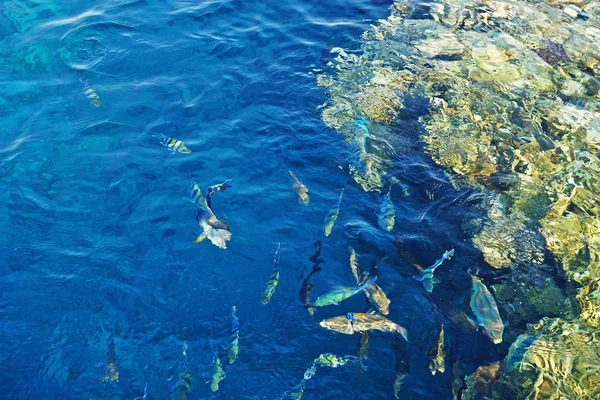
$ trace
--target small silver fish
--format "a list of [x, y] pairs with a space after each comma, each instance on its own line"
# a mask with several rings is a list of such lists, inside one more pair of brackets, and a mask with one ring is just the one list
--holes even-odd
[[174, 152], [178, 152], [184, 154], [190, 154], [191, 150], [186, 146], [184, 142], [173, 138], [168, 137], [162, 134], [156, 137], [159, 139], [161, 145], [165, 146], [170, 150]]
[[329, 236], [336, 221], [339, 215], [340, 208], [345, 188], [342, 188], [341, 193], [337, 202], [329, 212], [324, 221], [323, 229], [325, 236]]
[[430, 293], [433, 291], [434, 286], [437, 282], [434, 278], [434, 273], [437, 268], [446, 260], [451, 258], [454, 254], [454, 249], [445, 252], [440, 259], [436, 260], [436, 262], [430, 267], [424, 270], [422, 275], [414, 275], [413, 278], [419, 281], [421, 281], [426, 291]]

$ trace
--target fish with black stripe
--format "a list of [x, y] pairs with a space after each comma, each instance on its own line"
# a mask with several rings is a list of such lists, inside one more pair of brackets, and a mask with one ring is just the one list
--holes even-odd
[[155, 137], [159, 140], [160, 144], [172, 151], [184, 154], [189, 154], [192, 152], [185, 144], [185, 143], [177, 139], [166, 136], [164, 134], [160, 134]]
[[90, 104], [98, 108], [101, 106], [101, 101], [99, 95], [88, 85], [87, 80], [80, 79], [80, 81], [84, 87], [84, 93], [86, 97], [90, 100]]

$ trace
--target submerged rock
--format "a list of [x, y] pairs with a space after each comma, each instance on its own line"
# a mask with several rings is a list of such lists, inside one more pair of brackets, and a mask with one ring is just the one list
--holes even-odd
[[[331, 97], [323, 109], [323, 121], [353, 142], [353, 119], [362, 114], [373, 123], [359, 162], [350, 168], [356, 181], [366, 190], [379, 190], [390, 156], [371, 144], [382, 137], [388, 123], [393, 131], [413, 98], [427, 98], [430, 106], [426, 115], [418, 115], [423, 126], [421, 139], [434, 162], [462, 177], [461, 181], [495, 194], [482, 202], [470, 201], [484, 216], [462, 223], [487, 263], [496, 268], [511, 268], [509, 278], [492, 286], [511, 323], [520, 327], [541, 318], [541, 322], [524, 333], [523, 347], [516, 346], [509, 355], [510, 367], [479, 389], [475, 373], [469, 391], [475, 397], [541, 399], [553, 398], [586, 399], [600, 398], [600, 283], [600, 95], [600, 2], [587, 0], [536, 2], [513, 0], [444, 0], [425, 4], [399, 1], [391, 8], [391, 15], [363, 34], [359, 53], [339, 50], [332, 69], [318, 78]], [[567, 282], [566, 289], [557, 283], [557, 275]]]

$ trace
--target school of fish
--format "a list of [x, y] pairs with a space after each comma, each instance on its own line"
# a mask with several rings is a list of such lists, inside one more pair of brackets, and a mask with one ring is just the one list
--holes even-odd
[[[355, 355], [337, 356], [331, 353], [320, 354], [306, 371], [302, 380], [292, 392], [284, 396], [299, 399], [303, 396], [307, 382], [315, 376], [318, 367], [336, 368], [355, 361], [361, 363], [368, 358], [369, 332], [383, 332], [393, 334], [391, 345], [396, 357], [396, 375], [392, 387], [395, 398], [399, 400], [404, 380], [411, 373], [406, 346], [410, 343], [407, 329], [386, 317], [390, 312], [391, 302], [386, 293], [377, 283], [377, 275], [361, 270], [357, 253], [351, 246], [349, 262], [356, 287], [337, 287], [311, 301], [313, 286], [310, 280], [321, 268], [321, 241], [316, 241], [316, 253], [308, 259], [313, 263], [312, 269], [302, 282], [299, 294], [302, 305], [312, 317], [319, 308], [337, 305], [363, 292], [370, 306], [366, 312], [347, 312], [342, 315], [320, 320], [319, 326], [331, 332], [349, 335], [359, 333], [360, 337]], [[413, 277], [422, 283], [425, 290], [431, 297], [432, 304], [452, 322], [469, 330], [480, 326], [494, 344], [502, 343], [504, 326], [494, 298], [481, 278], [471, 274], [472, 292], [470, 303], [475, 322], [462, 311], [433, 294], [435, 286], [441, 282], [434, 275], [440, 265], [454, 256], [454, 248], [446, 252], [428, 268], [424, 269], [415, 262], [410, 262], [420, 273]], [[218, 184], [211, 185], [203, 192], [199, 184], [190, 176], [189, 198], [196, 207], [196, 219], [200, 228], [194, 241], [198, 243], [207, 239], [218, 248], [225, 249], [232, 236], [229, 225], [214, 214], [213, 200], [214, 194], [224, 192], [232, 187], [232, 178]], [[404, 197], [409, 195], [408, 188], [393, 176], [377, 214], [377, 224], [388, 233], [395, 228], [396, 212], [392, 199], [392, 189], [395, 184], [401, 186]], [[444, 324], [441, 324], [436, 343], [427, 354], [429, 358], [428, 366], [432, 374], [444, 374], [446, 361]], [[278, 243], [273, 259], [273, 267], [261, 298], [261, 302], [264, 306], [270, 303], [279, 284], [281, 243]], [[232, 306], [230, 340], [226, 348], [229, 364], [233, 364], [239, 358], [240, 325], [237, 306]], [[212, 392], [217, 392], [226, 375], [219, 353], [219, 347], [212, 345], [212, 366], [207, 383]], [[109, 383], [119, 381], [119, 372], [113, 332], [108, 338], [107, 362], [102, 380]], [[370, 121], [360, 116], [355, 119], [354, 139], [362, 162], [367, 142], [372, 137], [369, 129]], [[192, 387], [192, 375], [188, 368], [186, 359], [186, 368], [180, 374], [171, 392], [176, 400], [187, 399]], [[333, 229], [340, 214], [345, 187], [342, 187], [337, 201], [325, 216], [322, 230], [325, 237], [332, 235]], [[189, 154], [193, 152], [182, 140], [161, 134], [155, 135], [161, 145], [174, 153]], [[308, 206], [310, 202], [308, 187], [292, 171], [288, 171], [299, 204]], [[459, 393], [464, 386], [457, 359], [454, 354], [451, 360], [454, 374], [453, 393]], [[101, 108], [100, 96], [82, 79], [85, 95], [94, 107]], [[511, 358], [517, 360], [522, 357], [523, 351], [535, 338], [524, 338], [521, 342], [524, 346], [511, 348]]]

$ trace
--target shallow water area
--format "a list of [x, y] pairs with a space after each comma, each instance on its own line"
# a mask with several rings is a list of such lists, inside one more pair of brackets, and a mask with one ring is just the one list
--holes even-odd
[[[0, 113], [4, 132], [0, 153], [0, 297], [0, 393], [10, 399], [168, 399], [181, 385], [182, 372], [191, 373], [188, 398], [265, 399], [290, 398], [319, 354], [332, 353], [351, 361], [334, 368], [320, 366], [303, 390], [305, 399], [391, 399], [400, 366], [409, 366], [398, 392], [401, 399], [451, 399], [453, 382], [507, 356], [512, 342], [542, 317], [560, 317], [578, 307], [567, 302], [557, 311], [542, 306], [520, 313], [520, 292], [512, 289], [523, 282], [546, 285], [562, 300], [571, 291], [529, 220], [515, 218], [507, 225], [523, 227], [523, 237], [542, 249], [513, 250], [511, 241], [493, 257], [480, 249], [471, 232], [486, 232], [499, 207], [489, 192], [458, 175], [425, 150], [426, 116], [432, 102], [421, 92], [400, 98], [393, 91], [402, 85], [383, 72], [374, 79], [392, 86], [362, 88], [360, 79], [371, 74], [353, 56], [368, 53], [360, 35], [390, 16], [391, 1], [365, 0], [317, 2], [141, 0], [89, 1], [7, 1], [0, 3]], [[308, 283], [312, 300], [338, 286], [353, 287], [359, 282], [349, 265], [350, 245], [356, 252], [361, 271], [377, 274], [377, 284], [391, 301], [387, 318], [408, 330], [408, 342], [391, 332], [369, 331], [368, 358], [357, 361], [361, 336], [329, 332], [318, 325], [320, 320], [373, 309], [362, 293], [309, 314], [304, 303]], [[231, 178], [231, 187], [212, 196], [212, 210], [232, 233], [223, 250], [206, 239], [194, 244], [199, 233], [197, 207], [189, 197], [192, 180], [203, 190]], [[468, 271], [479, 274], [498, 303], [499, 314], [506, 323], [503, 339], [495, 344], [473, 322], [470, 300], [472, 286]], [[455, 254], [436, 269], [430, 294], [416, 278], [452, 247]], [[232, 305], [239, 320], [239, 358], [229, 365], [226, 350], [231, 343]], [[522, 264], [509, 272], [493, 268], [493, 259], [508, 264], [525, 253], [539, 273], [532, 276]], [[265, 306], [260, 300], [274, 267], [273, 255], [279, 247], [279, 283]], [[433, 375], [427, 367], [431, 348], [446, 351], [445, 371]], [[323, 72], [362, 89], [358, 95], [322, 85]], [[210, 391], [216, 353], [226, 374], [217, 392]], [[360, 125], [344, 106], [358, 104], [370, 120]], [[170, 151], [164, 136], [184, 142], [192, 153]], [[336, 207], [340, 210], [328, 236], [323, 233], [324, 219]], [[299, 198], [289, 171], [308, 189], [309, 200]], [[512, 348], [511, 365], [523, 360], [525, 350]], [[358, 71], [335, 67], [350, 59]], [[445, 347], [438, 344], [441, 323], [444, 327]], [[106, 372], [117, 366], [118, 380]], [[392, 206], [382, 204], [387, 193]], [[524, 335], [518, 343], [532, 344]]]

